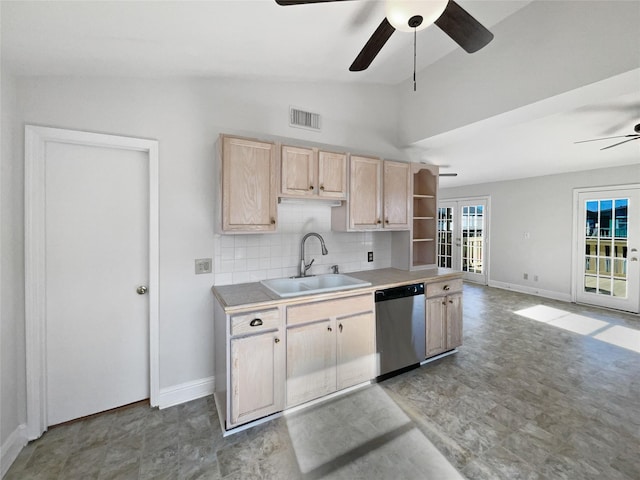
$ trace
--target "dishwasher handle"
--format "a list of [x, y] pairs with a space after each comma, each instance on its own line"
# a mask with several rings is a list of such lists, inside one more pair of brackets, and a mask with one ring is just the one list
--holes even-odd
[[382, 290], [375, 291], [375, 302], [379, 302], [402, 298], [415, 296], [424, 294], [424, 283], [419, 283], [417, 284], [405, 285]]

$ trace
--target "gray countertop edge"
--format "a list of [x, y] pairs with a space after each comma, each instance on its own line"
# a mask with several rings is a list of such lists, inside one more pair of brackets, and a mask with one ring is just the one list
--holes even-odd
[[372, 283], [369, 286], [323, 293], [282, 298], [269, 290], [259, 282], [237, 284], [217, 286], [213, 286], [211, 290], [226, 313], [230, 313], [261, 308], [274, 307], [284, 303], [290, 304], [295, 303], [337, 298], [359, 294], [370, 293], [379, 289], [420, 282], [431, 283], [446, 280], [462, 278], [462, 271], [436, 267], [417, 271], [409, 271], [392, 268], [388, 268], [345, 273], [346, 275]]

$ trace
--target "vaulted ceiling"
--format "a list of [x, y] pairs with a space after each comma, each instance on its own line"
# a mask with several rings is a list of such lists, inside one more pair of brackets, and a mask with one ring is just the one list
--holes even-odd
[[418, 92], [412, 92], [413, 35], [396, 31], [369, 68], [362, 72], [348, 72], [348, 67], [384, 16], [383, 2], [364, 0], [281, 7], [272, 0], [111, 2], [2, 2], [2, 65], [18, 75], [60, 75], [166, 77], [199, 76], [386, 84], [396, 93], [401, 114], [399, 144], [409, 148], [414, 159], [445, 165], [460, 175], [454, 179], [443, 179], [442, 186], [457, 185], [640, 162], [640, 141], [600, 152], [600, 142], [574, 145], [574, 140], [631, 133], [640, 117], [640, 1], [482, 0], [457, 0], [460, 4], [497, 36], [493, 42], [479, 52], [469, 56], [435, 26], [417, 33]]

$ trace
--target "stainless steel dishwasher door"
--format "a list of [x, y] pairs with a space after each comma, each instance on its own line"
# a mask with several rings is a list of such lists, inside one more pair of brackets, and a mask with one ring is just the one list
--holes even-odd
[[376, 341], [379, 367], [378, 377], [411, 366], [416, 366], [426, 358], [425, 304], [424, 284], [414, 284], [376, 292]]

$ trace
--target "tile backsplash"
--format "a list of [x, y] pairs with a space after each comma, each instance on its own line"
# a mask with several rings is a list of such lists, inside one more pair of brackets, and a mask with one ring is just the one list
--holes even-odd
[[[307, 274], [317, 274], [330, 273], [332, 265], [338, 264], [341, 274], [355, 271], [391, 267], [391, 232], [331, 232], [331, 207], [325, 204], [314, 204], [312, 200], [298, 203], [284, 203], [278, 205], [278, 232], [266, 234], [216, 235], [214, 245], [214, 284], [221, 285], [260, 281], [264, 279], [286, 277], [298, 275], [301, 239], [306, 233], [313, 232], [319, 233], [324, 239], [328, 252], [326, 256], [321, 255], [320, 241], [314, 237], [308, 238], [305, 244], [305, 259], [307, 263], [316, 259]], [[368, 262], [366, 254], [370, 251], [374, 251], [374, 262]]]

